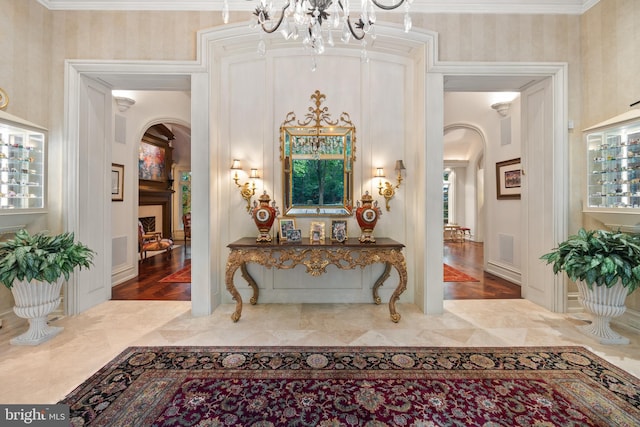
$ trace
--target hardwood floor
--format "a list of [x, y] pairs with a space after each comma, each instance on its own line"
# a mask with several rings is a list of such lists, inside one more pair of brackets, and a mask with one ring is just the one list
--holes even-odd
[[484, 244], [466, 241], [464, 243], [450, 242], [444, 242], [444, 263], [449, 265], [479, 280], [479, 282], [444, 282], [444, 300], [472, 299], [521, 299], [521, 290], [520, 286], [496, 276], [485, 272], [483, 268], [484, 252]]
[[[479, 282], [444, 282], [444, 300], [467, 299], [514, 299], [521, 298], [520, 287], [512, 283], [483, 271], [483, 244], [474, 242], [456, 243], [445, 242], [444, 253], [444, 262], [457, 269], [479, 279]], [[158, 282], [160, 279], [185, 267], [191, 263], [191, 248], [190, 243], [179, 242], [182, 246], [172, 251], [172, 257], [168, 258], [162, 254], [152, 257], [139, 264], [139, 276], [114, 287], [112, 291], [112, 300], [176, 300], [187, 301], [191, 299], [190, 284]]]
[[191, 264], [191, 246], [190, 242], [175, 242], [183, 246], [173, 249], [171, 258], [166, 257], [164, 253], [148, 258], [139, 264], [139, 276], [116, 286], [112, 290], [112, 300], [166, 300], [191, 301], [191, 283], [168, 283], [158, 282], [163, 278]]

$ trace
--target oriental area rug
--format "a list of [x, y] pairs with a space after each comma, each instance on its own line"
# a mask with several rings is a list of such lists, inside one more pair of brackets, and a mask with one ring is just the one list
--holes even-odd
[[159, 282], [168, 283], [191, 283], [191, 263], [189, 265], [180, 270], [165, 277], [159, 280]]
[[444, 272], [443, 282], [478, 282], [479, 280], [462, 272], [462, 271], [456, 269], [452, 267], [447, 264], [443, 264]]
[[110, 426], [453, 426], [640, 426], [640, 380], [581, 347], [514, 347], [510, 348], [326, 347], [129, 347], [60, 402], [70, 405], [71, 425]]

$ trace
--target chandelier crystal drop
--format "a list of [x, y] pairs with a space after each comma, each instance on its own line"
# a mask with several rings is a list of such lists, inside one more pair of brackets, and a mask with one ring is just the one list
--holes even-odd
[[[404, 5], [404, 31], [408, 32], [412, 25], [409, 9], [413, 0], [361, 0], [360, 12], [353, 12], [353, 18], [349, 0], [286, 0], [279, 12], [274, 11], [273, 1], [267, 0], [258, 0], [258, 4], [253, 13], [256, 18], [256, 23], [264, 32], [269, 34], [279, 31], [286, 40], [297, 39], [299, 34], [303, 36], [302, 41], [304, 47], [310, 49], [313, 55], [321, 55], [325, 50], [327, 46], [334, 46], [334, 37], [331, 30], [340, 31], [340, 40], [346, 44], [352, 39], [365, 42], [365, 36], [375, 40], [376, 8], [385, 11], [391, 11]], [[229, 17], [229, 11], [228, 0], [224, 0], [223, 9], [223, 21], [227, 24]], [[263, 55], [266, 51], [265, 40], [261, 37], [259, 43], [258, 51]]]

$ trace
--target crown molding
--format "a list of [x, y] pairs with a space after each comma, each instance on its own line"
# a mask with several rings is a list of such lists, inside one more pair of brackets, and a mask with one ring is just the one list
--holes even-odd
[[[599, 0], [414, 0], [411, 6], [411, 11], [421, 13], [444, 13], [529, 14], [582, 14], [599, 2]], [[86, 10], [157, 11], [222, 11], [223, 0], [75, 0], [36, 0], [50, 10]], [[234, 11], [253, 11], [255, 7], [255, 1], [245, 0], [229, 0], [229, 10]]]

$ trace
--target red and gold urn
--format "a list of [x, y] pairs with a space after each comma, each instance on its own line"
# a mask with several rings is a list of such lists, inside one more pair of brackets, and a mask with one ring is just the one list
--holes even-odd
[[271, 228], [276, 218], [279, 214], [279, 210], [276, 206], [276, 202], [274, 200], [270, 206], [270, 198], [266, 191], [259, 197], [259, 204], [255, 201], [250, 213], [256, 224], [260, 233], [257, 239], [257, 242], [271, 242], [272, 240], [270, 233]]
[[361, 229], [361, 235], [358, 240], [363, 243], [369, 242], [374, 243], [373, 231], [378, 219], [382, 214], [381, 210], [378, 206], [377, 201], [374, 201], [368, 190], [357, 203], [356, 216], [357, 222]]

